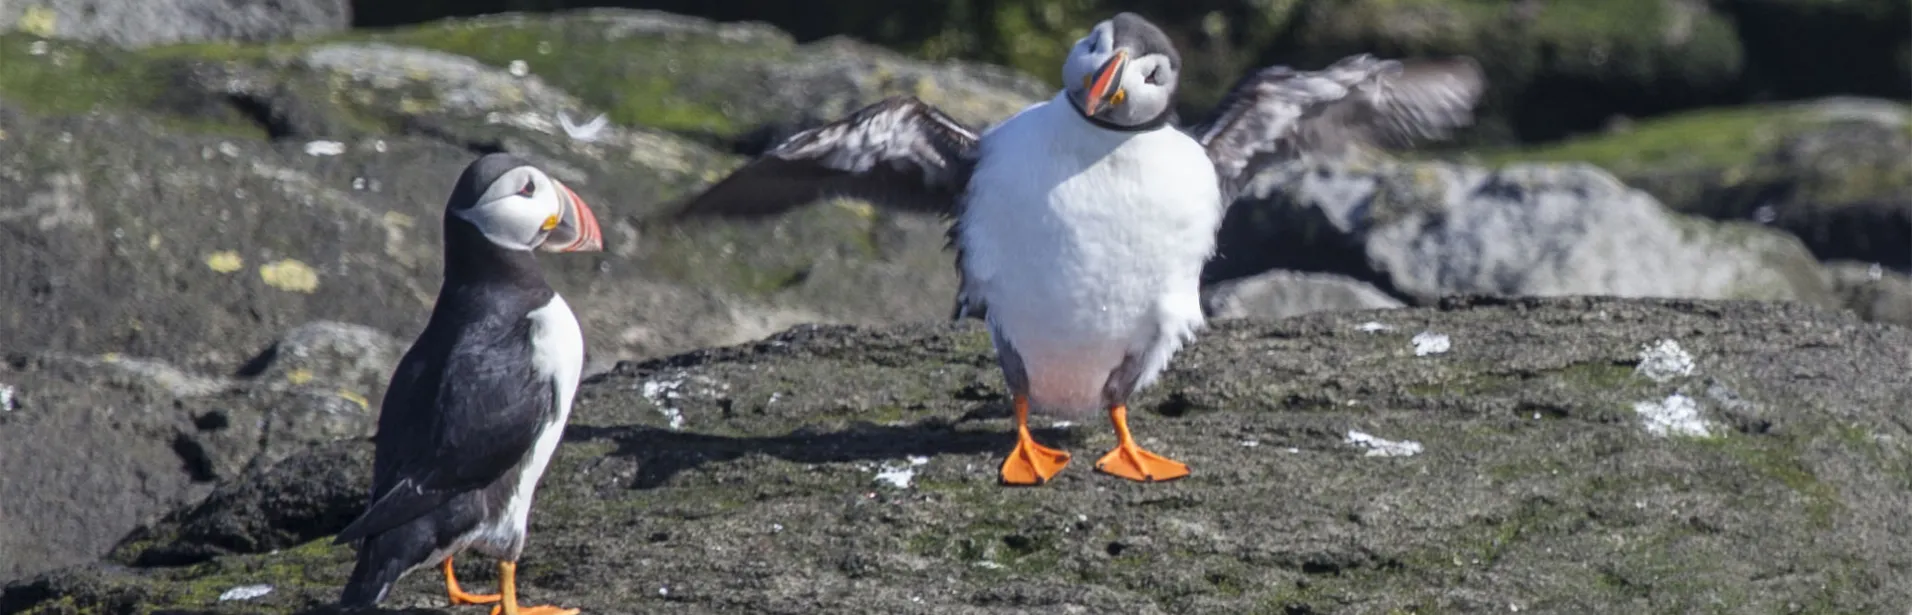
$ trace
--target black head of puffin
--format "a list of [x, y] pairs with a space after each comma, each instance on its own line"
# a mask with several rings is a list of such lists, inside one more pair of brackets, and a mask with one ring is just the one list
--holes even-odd
[[1171, 115], [1181, 64], [1179, 53], [1165, 33], [1140, 15], [1125, 12], [1099, 23], [1073, 47], [1063, 69], [1067, 97], [1084, 118], [1101, 127], [1122, 131], [1136, 131], [1154, 129], [1166, 124]]
[[552, 252], [598, 251], [602, 249], [602, 232], [590, 207], [575, 191], [522, 158], [506, 153], [492, 153], [481, 157], [467, 166], [454, 189], [447, 210], [447, 224], [466, 224], [498, 247], [515, 251], [542, 250]]

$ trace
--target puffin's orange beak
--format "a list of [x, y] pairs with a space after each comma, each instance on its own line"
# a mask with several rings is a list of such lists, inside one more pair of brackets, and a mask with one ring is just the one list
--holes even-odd
[[575, 252], [598, 251], [602, 249], [602, 239], [600, 227], [592, 211], [582, 198], [562, 183], [552, 180], [559, 189], [561, 209], [556, 226], [551, 229], [540, 249], [552, 252]]
[[1128, 60], [1128, 50], [1120, 48], [1101, 68], [1090, 85], [1084, 101], [1084, 114], [1092, 116], [1105, 106], [1119, 105], [1125, 97], [1120, 85], [1120, 78]]

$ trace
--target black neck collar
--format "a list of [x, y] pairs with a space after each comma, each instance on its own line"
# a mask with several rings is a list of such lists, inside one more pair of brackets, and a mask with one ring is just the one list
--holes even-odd
[[1087, 114], [1072, 96], [1065, 96], [1080, 117], [1095, 126], [1111, 131], [1129, 133], [1138, 133], [1152, 131], [1168, 124], [1175, 118], [1172, 105], [1150, 120], [1136, 125], [1126, 125], [1114, 123]]

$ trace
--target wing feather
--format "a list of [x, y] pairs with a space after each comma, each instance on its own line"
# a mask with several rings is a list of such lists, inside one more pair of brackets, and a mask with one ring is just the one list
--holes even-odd
[[1320, 71], [1299, 71], [1283, 66], [1268, 67], [1244, 78], [1226, 95], [1212, 118], [1190, 129], [1192, 135], [1207, 148], [1223, 184], [1224, 197], [1232, 201], [1255, 174], [1267, 166], [1308, 154], [1337, 154], [1355, 142], [1394, 148], [1447, 137], [1473, 121], [1473, 110], [1485, 88], [1485, 78], [1477, 62], [1467, 57], [1405, 62], [1363, 54], [1347, 57]]
[[840, 120], [796, 134], [688, 201], [678, 212], [679, 217], [726, 216], [750, 217], [775, 215], [824, 198], [846, 196], [911, 210], [952, 214], [970, 172], [977, 134], [928, 104], [909, 96], [897, 96], [872, 104]]
[[[840, 120], [796, 134], [695, 197], [679, 209], [679, 218], [715, 216], [736, 217], [773, 216], [828, 197], [846, 196], [909, 210], [941, 214], [953, 220], [947, 235], [949, 249], [955, 250], [957, 271], [961, 276], [964, 256], [960, 243], [962, 196], [973, 168], [979, 138], [977, 133], [928, 104], [910, 96], [897, 96], [869, 105]], [[981, 305], [965, 290], [958, 290], [952, 318], [980, 314]]]
[[422, 342], [403, 358], [382, 406], [376, 449], [372, 502], [361, 516], [340, 532], [335, 541], [341, 544], [383, 532], [429, 513], [456, 496], [489, 486], [522, 461], [533, 446], [540, 425], [555, 411], [555, 384], [549, 379], [536, 376], [529, 362], [498, 359], [516, 355], [503, 347], [510, 340], [529, 340], [529, 319], [514, 324], [504, 336], [466, 335], [457, 340], [444, 356], [434, 357], [424, 350], [436, 346]]

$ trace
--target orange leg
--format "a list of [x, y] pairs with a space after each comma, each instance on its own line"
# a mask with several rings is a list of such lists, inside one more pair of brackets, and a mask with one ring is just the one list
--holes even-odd
[[501, 560], [499, 564], [502, 601], [492, 609], [491, 615], [577, 615], [580, 611], [576, 609], [565, 609], [549, 605], [530, 607], [519, 607], [515, 583], [515, 562]]
[[1190, 472], [1186, 465], [1145, 450], [1136, 444], [1127, 424], [1127, 410], [1125, 405], [1117, 405], [1108, 410], [1118, 438], [1117, 446], [1097, 462], [1096, 469], [1115, 476], [1142, 482], [1168, 481], [1186, 477]]
[[497, 594], [482, 595], [468, 593], [462, 590], [454, 574], [452, 557], [448, 556], [442, 564], [442, 568], [450, 603], [454, 606], [487, 604], [498, 602], [502, 597]]
[[1070, 459], [1069, 453], [1037, 444], [1033, 439], [1028, 428], [1028, 401], [1025, 396], [1017, 395], [1013, 398], [1017, 428], [1017, 444], [1002, 464], [999, 472], [1002, 483], [1009, 485], [1039, 485], [1046, 482], [1065, 467]]

